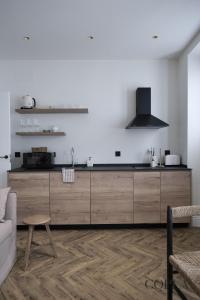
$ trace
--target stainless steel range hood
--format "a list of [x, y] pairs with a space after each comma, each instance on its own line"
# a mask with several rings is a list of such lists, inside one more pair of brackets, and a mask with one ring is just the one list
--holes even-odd
[[136, 117], [127, 125], [126, 129], [140, 129], [144, 128], [151, 129], [157, 129], [169, 126], [170, 125], [152, 115], [151, 114], [151, 88], [147, 87], [144, 88], [137, 88], [136, 93]]

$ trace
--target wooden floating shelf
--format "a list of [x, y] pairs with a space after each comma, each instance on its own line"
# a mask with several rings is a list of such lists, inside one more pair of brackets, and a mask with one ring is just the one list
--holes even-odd
[[88, 108], [35, 108], [31, 109], [15, 109], [16, 112], [22, 114], [44, 114], [61, 113], [88, 113]]
[[16, 132], [16, 135], [23, 136], [64, 136], [66, 135], [65, 132]]

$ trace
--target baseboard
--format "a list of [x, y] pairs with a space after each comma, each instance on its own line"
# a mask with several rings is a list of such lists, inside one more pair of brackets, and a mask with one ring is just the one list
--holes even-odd
[[[57, 229], [59, 230], [66, 229], [73, 230], [71, 229], [80, 230], [88, 230], [92, 229], [90, 230], [112, 229], [138, 229], [145, 229], [162, 228], [166, 228], [166, 224], [164, 223], [160, 223], [154, 224], [156, 223], [152, 224], [88, 224], [82, 225], [84, 224], [64, 225], [51, 225], [50, 223], [50, 228], [55, 230]], [[175, 222], [174, 227], [185, 227], [189, 226], [189, 223], [176, 223]], [[20, 230], [28, 229], [28, 226], [26, 225], [19, 225], [18, 224], [17, 229]], [[36, 231], [37, 229], [39, 230], [43, 229], [44, 231], [44, 225], [39, 225], [35, 227]]]

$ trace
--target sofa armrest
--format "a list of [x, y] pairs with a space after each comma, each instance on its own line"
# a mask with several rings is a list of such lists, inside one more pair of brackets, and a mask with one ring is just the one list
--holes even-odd
[[17, 201], [16, 193], [10, 192], [8, 195], [7, 203], [6, 204], [6, 208], [5, 219], [9, 219], [12, 220], [14, 225], [16, 225], [17, 221], [16, 219], [17, 219], [16, 215]]

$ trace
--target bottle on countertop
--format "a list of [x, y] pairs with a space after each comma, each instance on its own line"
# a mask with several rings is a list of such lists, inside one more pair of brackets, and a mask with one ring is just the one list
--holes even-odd
[[150, 164], [152, 168], [153, 166], [153, 168], [158, 166], [158, 157], [155, 153], [155, 148], [153, 147], [151, 147], [150, 151], [149, 149], [150, 157]]
[[88, 157], [87, 162], [87, 167], [93, 167], [94, 162], [93, 164], [93, 158], [92, 157]]
[[153, 157], [152, 155], [151, 166], [152, 167], [157, 167], [158, 165], [158, 156], [154, 155]]

